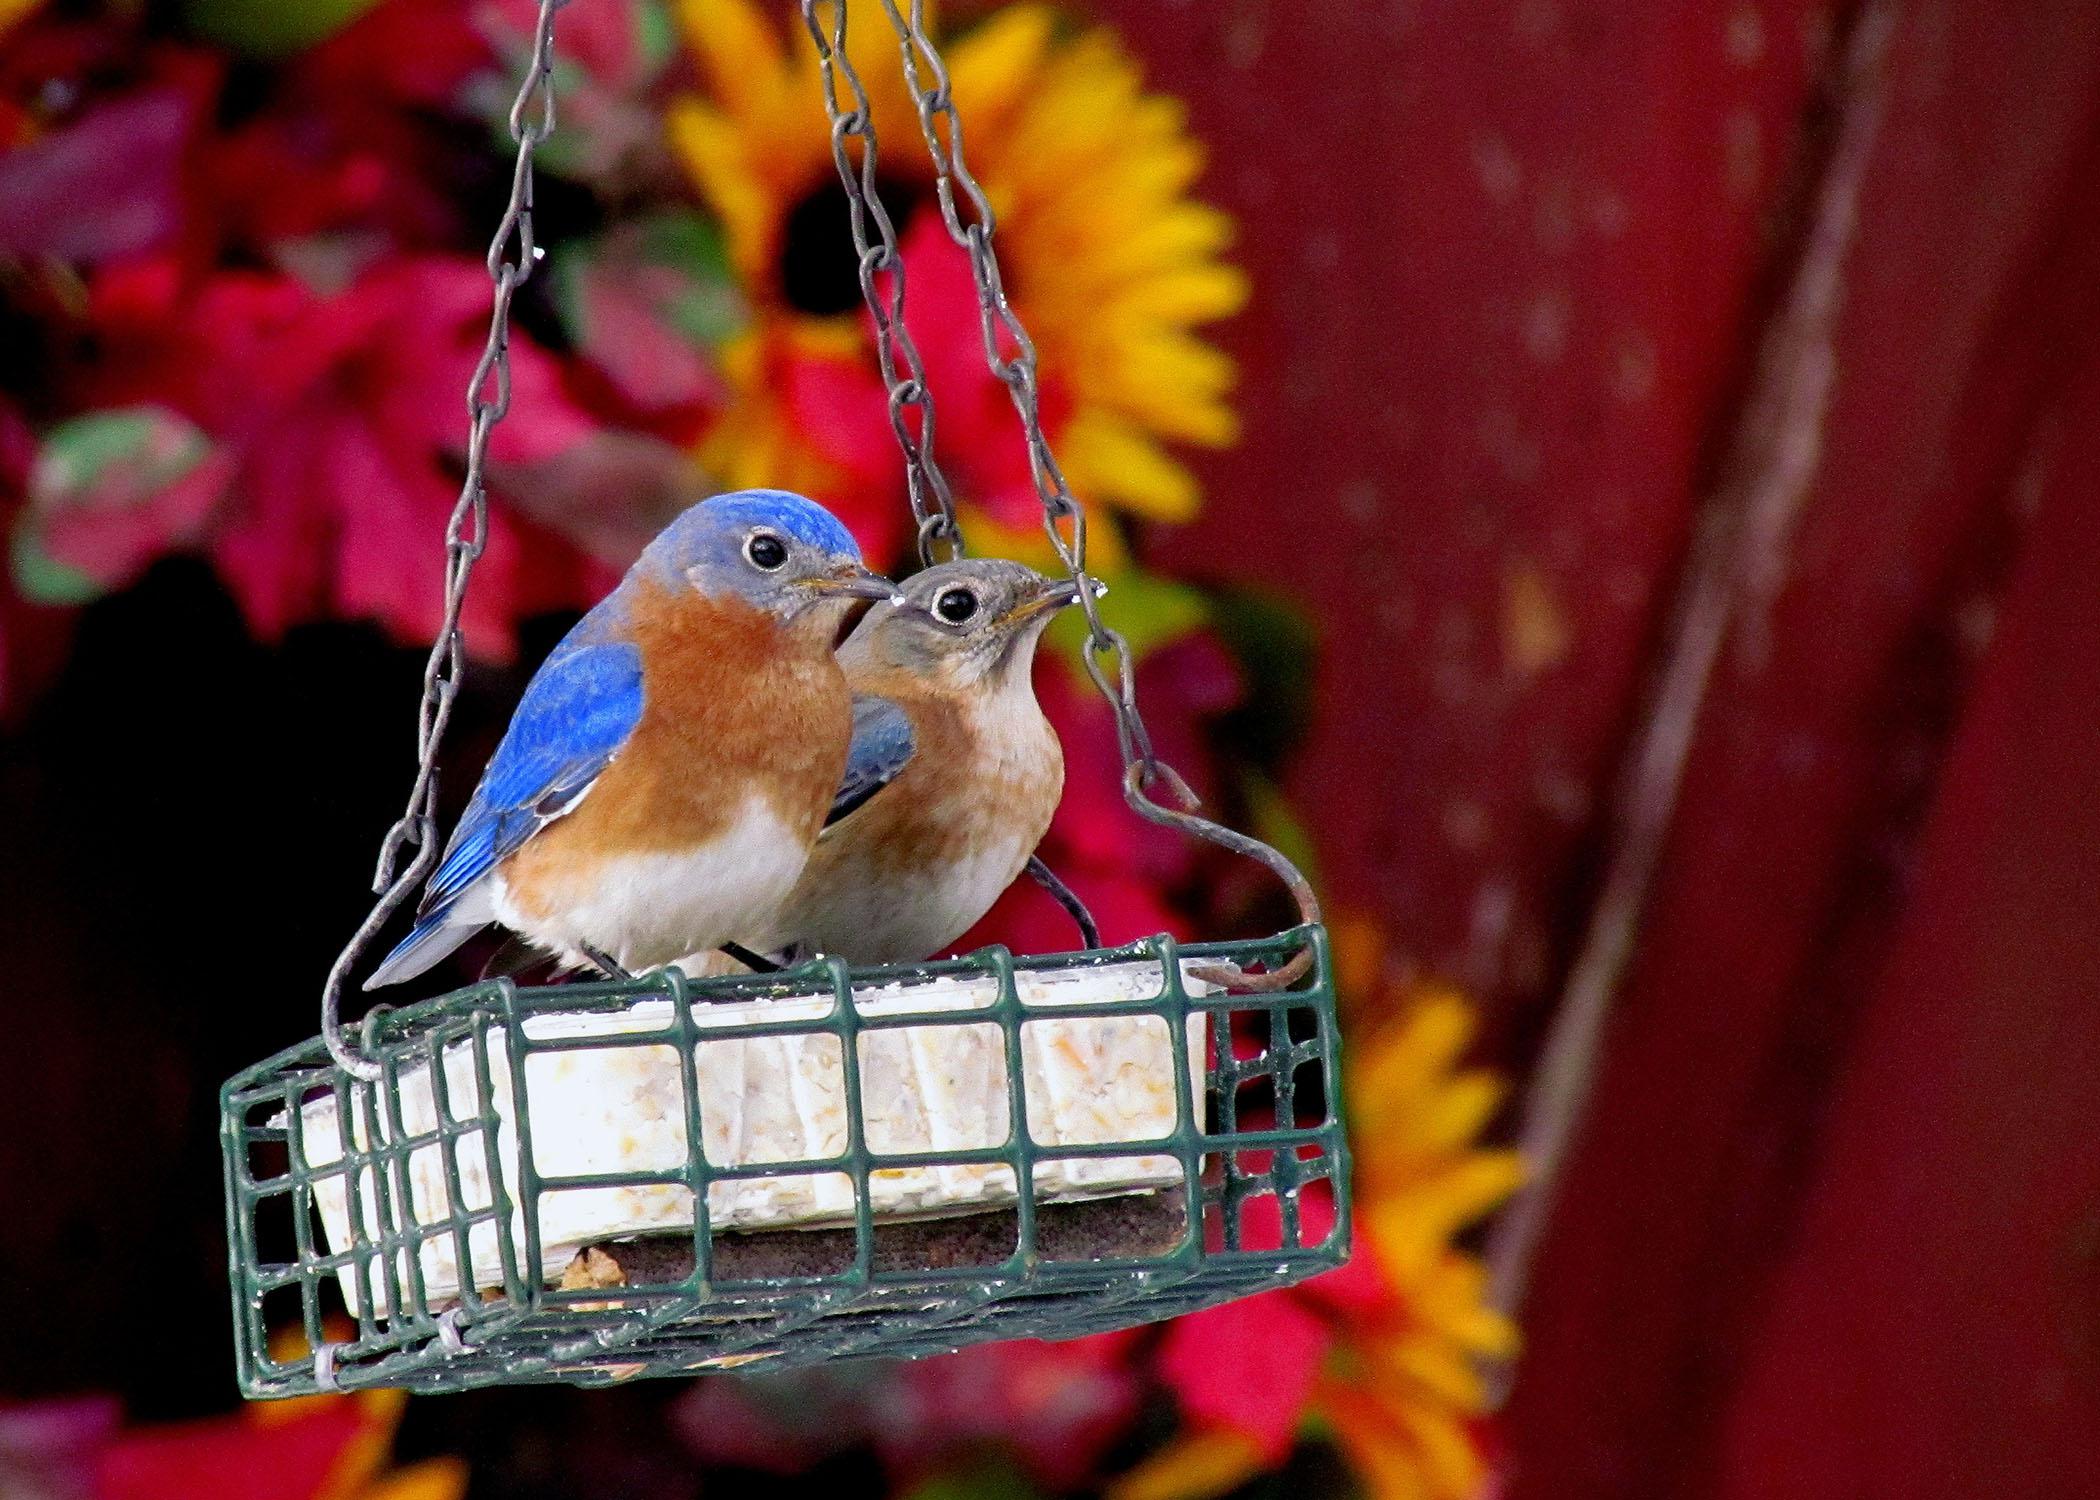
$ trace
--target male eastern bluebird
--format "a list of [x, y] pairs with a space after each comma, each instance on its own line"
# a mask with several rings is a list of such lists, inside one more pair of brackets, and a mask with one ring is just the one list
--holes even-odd
[[987, 559], [938, 564], [907, 580], [895, 601], [873, 607], [838, 652], [854, 696], [851, 751], [824, 829], [797, 884], [771, 921], [737, 934], [756, 953], [821, 952], [864, 964], [915, 961], [941, 951], [975, 923], [1022, 870], [1049, 825], [1064, 786], [1062, 750], [1034, 695], [1031, 670], [1039, 637], [1055, 613], [1078, 599], [1071, 581], [1052, 581], [1017, 563]]
[[366, 982], [367, 989], [415, 977], [492, 921], [574, 965], [589, 961], [610, 972], [651, 967], [728, 940], [767, 918], [796, 882], [842, 777], [851, 733], [851, 694], [831, 648], [854, 600], [894, 597], [893, 586], [864, 567], [852, 535], [823, 507], [786, 491], [752, 490], [718, 496], [689, 508], [650, 543], [618, 587], [579, 621], [534, 675], [423, 896], [415, 928]]

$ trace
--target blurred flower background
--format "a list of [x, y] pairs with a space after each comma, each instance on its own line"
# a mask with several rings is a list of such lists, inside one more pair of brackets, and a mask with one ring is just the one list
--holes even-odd
[[[1171, 1323], [1063, 1344], [1006, 1343], [913, 1364], [407, 1400], [377, 1393], [238, 1410], [230, 1378], [214, 1098], [218, 1080], [314, 1030], [313, 998], [412, 769], [412, 711], [468, 429], [463, 394], [487, 327], [486, 247], [511, 185], [505, 113], [531, 44], [528, 0], [0, 0], [0, 950], [10, 986], [0, 1112], [0, 1500], [221, 1495], [290, 1500], [853, 1495], [1606, 1500], [2100, 1495], [2089, 1439], [2100, 1417], [2100, 1010], [2100, 509], [2100, 64], [2089, 8], [1960, 0], [1492, 0], [1096, 0], [930, 3], [1017, 309], [1040, 345], [1046, 426], [1079, 494], [1160, 749], [1221, 815], [1319, 872], [1342, 970], [1358, 1245], [1345, 1271]], [[464, 621], [472, 661], [441, 788], [455, 809], [535, 662], [671, 513], [720, 487], [784, 483], [832, 503], [882, 565], [906, 564], [910, 519], [807, 36], [780, 0], [573, 0], [558, 24], [560, 129], [539, 158], [539, 269], [515, 304], [512, 405], [490, 451], [494, 515]], [[974, 551], [1046, 558], [1007, 392], [986, 372], [968, 264], [946, 235], [880, 4], [851, 5], [947, 474]], [[1263, 876], [1136, 821], [1118, 797], [1115, 732], [1064, 624], [1038, 670], [1071, 770], [1046, 854], [1117, 938], [1269, 931], [1290, 917]], [[967, 941], [1068, 947], [1068, 919], [1024, 884]]]

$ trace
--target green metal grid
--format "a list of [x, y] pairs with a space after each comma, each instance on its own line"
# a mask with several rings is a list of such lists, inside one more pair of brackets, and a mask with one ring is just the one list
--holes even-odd
[[[690, 981], [673, 969], [626, 982], [524, 987], [499, 979], [367, 1019], [363, 1049], [383, 1070], [369, 1085], [336, 1068], [316, 1038], [230, 1079], [220, 1096], [239, 1386], [252, 1399], [386, 1385], [430, 1392], [536, 1380], [589, 1385], [762, 1362], [768, 1369], [842, 1357], [923, 1355], [1000, 1337], [1066, 1337], [1163, 1318], [1300, 1280], [1344, 1262], [1349, 1241], [1347, 1161], [1339, 1108], [1338, 1039], [1325, 930], [1312, 925], [1251, 942], [1182, 945], [1163, 935], [1116, 949], [1018, 959], [1001, 947], [933, 964], [854, 970], [824, 959], [780, 975]], [[678, 1052], [688, 1149], [682, 1171], [544, 1176], [534, 1165], [526, 1058], [585, 1047], [670, 1047]], [[1166, 1022], [1176, 1069], [1176, 1125], [1171, 1135], [1126, 1142], [1044, 1145], [1031, 1137], [1020, 1027], [1025, 1021], [1157, 1016]], [[860, 1100], [860, 1034], [887, 1028], [993, 1024], [1001, 1030], [1010, 1121], [1006, 1142], [988, 1149], [872, 1152]], [[707, 1160], [695, 1047], [740, 1037], [835, 1036], [845, 1085], [846, 1149], [834, 1157], [735, 1166]], [[541, 1275], [541, 1201], [547, 1192], [634, 1185], [682, 1186], [693, 1195], [692, 1271], [680, 1281], [565, 1292]], [[1158, 1255], [1062, 1260], [1040, 1240], [1035, 1174], [1040, 1162], [1129, 1156], [1171, 1157], [1182, 1173], [1180, 1243]], [[852, 1256], [836, 1273], [740, 1279], [716, 1276], [707, 1187], [720, 1181], [843, 1173], [852, 1183]], [[1004, 1164], [1018, 1186], [1012, 1254], [965, 1269], [903, 1269], [875, 1253], [883, 1216], [870, 1204], [869, 1175], [884, 1168]], [[1016, 993], [1015, 977], [1134, 962], [1158, 967], [1160, 993], [1133, 1001], [1030, 1003]], [[998, 993], [990, 1006], [866, 1016], [850, 1002], [853, 989], [954, 977], [993, 977]], [[1303, 977], [1281, 992], [1191, 995], [1181, 980], [1184, 962], [1277, 966], [1302, 949], [1314, 959]], [[495, 1238], [501, 1277], [472, 1296], [434, 1307], [424, 1276], [425, 1247], [449, 1239], [463, 1281], [475, 1283], [471, 1238]], [[665, 1026], [585, 1039], [527, 1036], [526, 1019], [560, 1013], [623, 1013], [649, 1001], [671, 1002]], [[827, 1015], [700, 1027], [693, 1007], [730, 1000], [829, 997]], [[333, 1097], [341, 1155], [318, 1166], [309, 1161], [301, 1106]], [[409, 1158], [436, 1149], [448, 1184], [441, 1213], [413, 1206]], [[436, 1118], [430, 1129], [404, 1132], [401, 1081], [415, 1071], [429, 1077]], [[350, 1244], [327, 1245], [315, 1193], [338, 1185], [347, 1200]], [[477, 1086], [464, 1111], [448, 1093], [443, 1056], [465, 1047]], [[1324, 1181], [1333, 1222], [1309, 1238], [1303, 1195]], [[272, 1356], [271, 1331], [297, 1329], [324, 1358]], [[1192, 1087], [1188, 1018], [1209, 1020], [1200, 1091]], [[1248, 1206], [1273, 1198], [1281, 1230], [1249, 1230]], [[485, 1172], [487, 1192], [471, 1195], [461, 1176], [469, 1158]], [[347, 1314], [337, 1278], [347, 1268], [358, 1294]], [[327, 1344], [329, 1319], [348, 1320], [349, 1337]], [[499, 1110], [498, 1072], [508, 1075], [510, 1111]], [[350, 1121], [377, 1122], [360, 1144]]]

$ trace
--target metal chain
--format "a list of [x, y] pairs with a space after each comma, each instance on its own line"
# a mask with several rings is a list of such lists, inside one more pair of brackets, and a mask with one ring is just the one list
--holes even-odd
[[[1023, 429], [1046, 534], [1073, 581], [1088, 627], [1084, 667], [1113, 712], [1124, 769], [1124, 794], [1129, 806], [1146, 818], [1258, 861], [1287, 886], [1308, 926], [1321, 920], [1317, 897], [1296, 865], [1272, 846], [1193, 813], [1199, 801], [1181, 776], [1159, 758], [1137, 703], [1134, 658], [1126, 639], [1103, 621], [1098, 592], [1087, 572], [1087, 519], [1042, 430], [1035, 345], [1007, 298], [994, 242], [996, 219], [991, 204], [966, 163], [962, 120], [956, 109], [945, 65], [926, 28], [923, 0], [880, 0], [899, 42], [901, 61], [935, 173], [940, 211], [949, 236], [970, 258], [988, 370], [1006, 386]], [[835, 144], [847, 133], [865, 138], [862, 188], [871, 186], [876, 143], [867, 98], [845, 55], [847, 0], [828, 0], [835, 10], [828, 36], [815, 17], [822, 0], [802, 0], [802, 13], [819, 47]], [[1307, 949], [1270, 975], [1224, 975], [1241, 987], [1277, 988], [1294, 981], [1312, 959]], [[853, 116], [842, 118], [830, 80], [834, 66], [849, 79], [857, 105]], [[892, 316], [901, 318], [902, 268], [899, 263]], [[1181, 807], [1167, 808], [1150, 794], [1161, 786]], [[847, 181], [849, 199], [856, 195], [856, 183]]]
[[[442, 621], [425, 666], [417, 732], [418, 769], [405, 810], [383, 840], [373, 883], [378, 900], [332, 966], [323, 989], [322, 1020], [323, 1039], [338, 1067], [369, 1083], [382, 1076], [379, 1066], [353, 1050], [344, 1037], [340, 1016], [344, 981], [372, 939], [426, 877], [437, 856], [437, 758], [465, 668], [460, 615], [470, 576], [487, 543], [489, 515], [484, 469], [491, 432], [508, 411], [512, 393], [508, 352], [510, 307], [518, 290], [530, 279], [541, 252], [533, 239], [534, 157], [556, 126], [552, 50], [554, 15], [570, 0], [540, 0], [529, 63], [507, 120], [517, 150], [508, 203], [484, 261], [493, 284], [490, 331], [465, 395], [469, 424], [463, 485], [445, 530], [446, 566]], [[417, 851], [405, 869], [398, 868], [403, 850], [412, 845]]]
[[[805, 0], [801, 12], [817, 51], [831, 132], [834, 163], [846, 194], [861, 291], [875, 325], [877, 355], [888, 396], [892, 429], [904, 457], [909, 501], [917, 525], [916, 549], [922, 567], [962, 557], [965, 550], [952, 495], [935, 455], [935, 400], [905, 319], [906, 273], [893, 220], [879, 196], [879, 154], [870, 101], [846, 48], [846, 9], [839, 4], [829, 28], [818, 18], [815, 0]], [[1085, 903], [1038, 857], [1029, 861], [1028, 873], [1074, 921], [1085, 949], [1099, 947], [1099, 929]], [[909, 425], [912, 412], [920, 414], [917, 433]], [[846, 94], [852, 98], [852, 109], [841, 107]]]
[[[963, 542], [951, 491], [935, 457], [935, 410], [923, 363], [905, 321], [906, 276], [896, 228], [878, 192], [878, 149], [870, 100], [846, 50], [846, 6], [841, 0], [829, 30], [817, 18], [820, 0], [802, 0], [801, 13], [816, 47], [830, 125], [832, 155], [847, 196], [860, 288], [875, 325], [877, 358], [887, 392], [890, 423], [905, 460], [909, 501], [917, 526], [917, 551], [923, 567], [962, 556]], [[844, 93], [851, 95], [851, 108], [843, 106]]]

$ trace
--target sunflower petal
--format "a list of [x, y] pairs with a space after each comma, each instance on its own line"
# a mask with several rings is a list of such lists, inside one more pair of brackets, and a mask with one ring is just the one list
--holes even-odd
[[671, 106], [668, 125], [671, 142], [687, 166], [707, 205], [722, 225], [730, 259], [748, 285], [754, 285], [771, 253], [771, 239], [779, 205], [762, 177], [754, 171], [747, 155], [747, 138], [728, 116], [701, 102], [686, 99]]
[[1190, 335], [1176, 330], [1153, 330], [1147, 337], [1130, 342], [1115, 365], [1113, 385], [1098, 394], [1111, 400], [1117, 409], [1165, 435], [1200, 444], [1222, 446], [1237, 440], [1239, 426], [1235, 415], [1222, 399], [1235, 377], [1231, 357]]
[[[1218, 260], [1233, 231], [1227, 215], [1183, 196], [1205, 161], [1179, 100], [1146, 92], [1139, 64], [1107, 28], [1065, 36], [1051, 6], [1024, 2], [999, 9], [948, 47], [950, 78], [977, 177], [1001, 216], [999, 244], [1013, 301], [1040, 345], [1045, 373], [1072, 398], [1051, 433], [1078, 489], [1118, 509], [1167, 520], [1187, 520], [1201, 502], [1196, 478], [1165, 446], [1169, 440], [1219, 446], [1236, 440], [1232, 361], [1191, 330], [1239, 310], [1249, 295], [1245, 274]], [[800, 24], [777, 34], [756, 0], [678, 0], [707, 98], [674, 112], [671, 139], [722, 226], [732, 262], [746, 283], [761, 333], [796, 338], [813, 321], [780, 304], [776, 265], [782, 228], [796, 205], [833, 180], [823, 112], [816, 108], [816, 46]], [[894, 31], [878, 0], [852, 0], [846, 48], [870, 98], [886, 182], [923, 189], [929, 165]], [[777, 483], [816, 448], [803, 418], [788, 417], [767, 373], [725, 363], [738, 405], [708, 436], [704, 453], [715, 471], [732, 479], [772, 466]], [[865, 354], [865, 320], [831, 319]]]
[[359, 1493], [354, 1500], [460, 1500], [467, 1490], [468, 1470], [465, 1461], [454, 1457], [441, 1457], [424, 1461], [389, 1474]]
[[764, 107], [786, 64], [785, 56], [774, 26], [747, 0], [679, 0], [678, 17], [711, 94], [729, 114], [747, 117]]
[[959, 115], [966, 121], [966, 145], [986, 142], [1008, 128], [1014, 116], [1027, 105], [1030, 89], [1047, 51], [1055, 24], [1054, 12], [1043, 6], [1019, 3], [998, 11], [975, 28], [950, 50], [948, 65], [952, 93]]
[[1193, 476], [1138, 427], [1100, 408], [1086, 408], [1075, 413], [1059, 439], [1060, 459], [1078, 491], [1114, 497], [1128, 510], [1155, 520], [1181, 523], [1193, 518], [1200, 502], [1200, 490]]
[[1399, 1019], [1372, 1036], [1360, 1054], [1353, 1080], [1350, 1103], [1366, 1126], [1378, 1125], [1390, 1111], [1411, 1110], [1423, 1087], [1445, 1075], [1472, 1039], [1474, 1022], [1469, 1006], [1453, 992], [1438, 990], [1419, 991]]
[[1466, 1424], [1445, 1412], [1416, 1407], [1405, 1412], [1401, 1419], [1415, 1448], [1416, 1466], [1427, 1494], [1456, 1500], [1478, 1494], [1485, 1471], [1485, 1464], [1477, 1442]]
[[1165, 324], [1201, 324], [1236, 314], [1245, 305], [1251, 290], [1249, 279], [1239, 268], [1214, 261], [1165, 271], [1135, 283], [1112, 301], [1110, 312], [1114, 317]]
[[1166, 1446], [1106, 1487], [1105, 1500], [1206, 1500], [1238, 1488], [1262, 1470], [1260, 1447], [1242, 1433], [1222, 1428], [1200, 1428], [1179, 1434]]
[[1523, 1179], [1523, 1166], [1515, 1152], [1476, 1152], [1440, 1166], [1435, 1174], [1388, 1187], [1380, 1183], [1376, 1168], [1367, 1168], [1364, 1175], [1377, 1200], [1364, 1210], [1364, 1222], [1378, 1247], [1394, 1260], [1403, 1260], [1438, 1246], [1506, 1200]]

